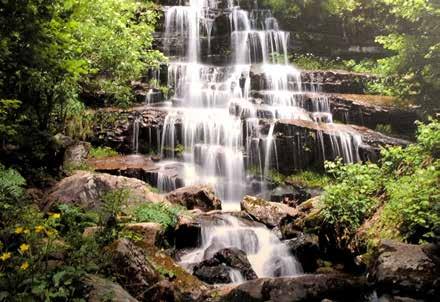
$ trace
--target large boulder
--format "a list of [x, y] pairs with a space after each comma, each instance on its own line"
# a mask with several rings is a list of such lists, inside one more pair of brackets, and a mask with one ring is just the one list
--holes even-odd
[[219, 251], [211, 258], [200, 263], [194, 267], [194, 275], [206, 282], [212, 284], [221, 283], [225, 284], [234, 282], [231, 274], [233, 270], [238, 271], [243, 279], [248, 280], [252, 280], [257, 278], [257, 276], [248, 260], [245, 252], [236, 248], [226, 248]]
[[129, 203], [134, 204], [147, 201], [154, 202], [163, 201], [163, 197], [159, 194], [152, 192], [150, 187], [145, 182], [135, 179], [119, 176], [115, 176], [102, 173], [96, 173], [85, 171], [79, 171], [71, 176], [65, 178], [55, 185], [50, 191], [46, 200], [45, 207], [46, 210], [57, 204], [70, 204], [78, 206], [85, 209], [92, 209], [99, 208], [102, 204], [101, 197], [108, 192], [121, 189], [130, 190]]
[[251, 281], [241, 284], [219, 299], [224, 302], [247, 301], [257, 302], [270, 301], [284, 302], [307, 301], [321, 301], [325, 299], [335, 299], [341, 301], [354, 301], [363, 296], [367, 287], [365, 279], [341, 274], [335, 274], [331, 275], [303, 275], [295, 277], [265, 278]]
[[379, 255], [375, 264], [371, 270], [372, 278], [380, 291], [393, 294], [406, 295], [431, 299], [440, 297], [440, 267], [439, 263], [440, 247], [432, 245], [413, 245], [387, 240], [382, 240], [379, 246]]
[[118, 284], [111, 281], [107, 279], [102, 278], [95, 275], [87, 275], [81, 280], [87, 289], [87, 293], [83, 297], [89, 302], [100, 302], [104, 301], [115, 302], [138, 302], [138, 300], [133, 297]]
[[249, 196], [245, 196], [241, 203], [241, 210], [244, 211], [256, 220], [262, 223], [271, 228], [278, 226], [280, 222], [284, 217], [289, 216], [295, 217], [299, 211], [284, 204], [271, 202], [255, 197]]
[[199, 209], [203, 211], [220, 210], [221, 208], [221, 202], [215, 194], [213, 190], [210, 186], [202, 185], [195, 185], [193, 186], [183, 187], [171, 192], [166, 195], [166, 199], [172, 203], [181, 205], [185, 207], [190, 210], [195, 209]]
[[160, 276], [153, 265], [147, 259], [146, 255], [143, 250], [135, 245], [130, 241], [126, 239], [120, 239], [109, 245], [107, 252], [111, 260], [110, 270], [120, 284], [136, 298], [142, 300], [144, 292], [151, 286], [160, 280]]

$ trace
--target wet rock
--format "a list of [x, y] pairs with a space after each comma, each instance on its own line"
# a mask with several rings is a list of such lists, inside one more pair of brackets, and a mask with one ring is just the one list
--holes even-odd
[[265, 201], [265, 200], [250, 196], [245, 196], [241, 203], [241, 209], [247, 213], [251, 216], [256, 220], [266, 225], [271, 228], [277, 226], [284, 217], [289, 216], [297, 216], [297, 210], [288, 206], [283, 204]]
[[200, 245], [201, 237], [201, 227], [200, 223], [195, 220], [191, 217], [183, 216], [179, 216], [178, 222], [173, 233], [174, 242], [177, 249], [191, 248], [195, 248]]
[[198, 278], [203, 281], [210, 284], [222, 284], [233, 283], [232, 279], [230, 275], [231, 269], [224, 265], [220, 264], [215, 260], [209, 261], [211, 260], [207, 260], [195, 266], [193, 274]]
[[107, 252], [111, 259], [111, 265], [110, 269], [120, 284], [136, 298], [143, 299], [143, 293], [152, 285], [159, 281], [160, 277], [152, 264], [148, 261], [145, 253], [140, 248], [136, 246], [130, 241], [126, 239], [119, 239], [110, 245]]
[[317, 235], [309, 234], [299, 233], [297, 237], [286, 241], [285, 242], [290, 249], [293, 255], [295, 255], [298, 260], [301, 264], [305, 273], [313, 272], [317, 269], [318, 265], [318, 260], [320, 256], [319, 238]]
[[85, 286], [87, 288], [87, 292], [84, 297], [88, 302], [100, 302], [104, 301], [115, 302], [135, 302], [139, 301], [132, 296], [123, 288], [118, 284], [107, 279], [102, 278], [95, 275], [86, 275], [82, 280], [82, 282]]
[[194, 267], [193, 274], [202, 280], [208, 283], [213, 284], [219, 283], [224, 284], [233, 282], [231, 275], [231, 270], [234, 269], [240, 272], [244, 279], [251, 280], [258, 278], [256, 274], [253, 270], [244, 252], [236, 248], [227, 248], [219, 251], [210, 259], [204, 261], [198, 264]]
[[341, 301], [353, 301], [361, 298], [367, 287], [365, 279], [353, 277], [348, 275], [337, 274], [335, 275], [303, 275], [296, 277], [291, 277], [269, 278], [259, 279], [244, 283], [238, 286], [219, 300], [223, 302], [248, 301], [256, 302], [271, 301], [283, 302], [306, 301], [320, 301], [324, 299], [333, 299]]
[[138, 136], [138, 151], [142, 153], [148, 153], [160, 148], [156, 143], [160, 137], [160, 130], [163, 126], [167, 112], [165, 109], [146, 107], [135, 107], [127, 109], [122, 109], [106, 108], [95, 111], [94, 118], [93, 136], [91, 140], [93, 144], [100, 145], [109, 146], [121, 153], [132, 153], [134, 148], [133, 144], [134, 138], [133, 136], [135, 132], [133, 128], [136, 120], [139, 127]]
[[243, 275], [246, 280], [252, 280], [257, 278], [256, 274], [253, 270], [250, 264], [245, 252], [236, 248], [227, 248], [217, 252], [213, 257], [217, 259], [222, 263], [223, 263], [234, 269], [238, 270]]
[[165, 241], [165, 236], [163, 226], [157, 223], [148, 222], [146, 223], [138, 223], [126, 224], [123, 228], [127, 230], [135, 233], [141, 236], [141, 240], [143, 244], [150, 246], [162, 246]]
[[[278, 151], [278, 163], [281, 173], [288, 174], [313, 166], [322, 166], [325, 160], [332, 160], [338, 157], [343, 157], [345, 161], [375, 161], [379, 160], [381, 147], [388, 146], [405, 146], [410, 143], [404, 140], [391, 137], [364, 127], [353, 125], [321, 123], [315, 123], [310, 121], [294, 120], [279, 120], [275, 125], [274, 131], [275, 137], [274, 142]], [[263, 131], [268, 131], [269, 124], [263, 128]]]
[[440, 247], [432, 245], [416, 245], [406, 244], [388, 240], [382, 240], [379, 246], [379, 255], [375, 264], [371, 270], [372, 277], [380, 291], [394, 295], [409, 296], [431, 299], [440, 295], [440, 268], [438, 260]]
[[202, 185], [196, 185], [194, 186], [184, 187], [176, 190], [166, 195], [166, 199], [172, 203], [181, 205], [185, 207], [190, 210], [195, 209], [199, 209], [203, 211], [209, 211], [219, 209], [221, 209], [221, 201], [216, 196], [213, 190], [210, 186]]
[[145, 183], [139, 180], [120, 176], [115, 176], [107, 174], [79, 171], [71, 176], [65, 178], [55, 185], [50, 191], [45, 204], [46, 211], [56, 204], [70, 204], [78, 206], [85, 209], [94, 209], [99, 208], [102, 204], [101, 198], [105, 193], [116, 190], [121, 189], [129, 190], [130, 194], [129, 199], [129, 204], [136, 204], [147, 201], [152, 201], [156, 202], [163, 201], [163, 197], [157, 193], [151, 192], [150, 187]]

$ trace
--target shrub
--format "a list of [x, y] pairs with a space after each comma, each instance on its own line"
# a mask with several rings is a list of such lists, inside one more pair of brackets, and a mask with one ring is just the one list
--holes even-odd
[[177, 224], [179, 215], [186, 210], [182, 206], [167, 205], [163, 203], [156, 203], [148, 202], [150, 203], [145, 203], [137, 207], [134, 211], [134, 216], [136, 221], [141, 222], [153, 222], [158, 223], [162, 225], [166, 228], [173, 227]]
[[439, 183], [440, 175], [438, 167], [432, 166], [426, 169], [417, 169], [413, 175], [406, 175], [396, 180], [387, 183], [386, 188], [389, 195], [389, 199], [384, 208], [380, 223], [382, 223], [383, 237], [403, 237], [402, 239], [412, 243], [419, 243], [423, 241], [432, 241], [440, 232], [440, 194]]
[[323, 211], [323, 215], [327, 223], [337, 225], [346, 229], [350, 232], [354, 231], [361, 225], [365, 218], [372, 214], [372, 212], [378, 202], [378, 196], [382, 189], [382, 180], [380, 168], [375, 164], [354, 164], [344, 165], [340, 161], [336, 162], [326, 162], [326, 167], [327, 171], [335, 176], [335, 183], [326, 187], [323, 199], [324, 206]]

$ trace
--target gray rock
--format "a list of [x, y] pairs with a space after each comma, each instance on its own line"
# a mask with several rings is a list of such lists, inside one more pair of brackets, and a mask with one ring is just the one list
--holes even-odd
[[249, 196], [245, 196], [241, 203], [241, 209], [247, 213], [259, 222], [260, 222], [271, 228], [278, 226], [281, 220], [287, 216], [291, 216], [293, 217], [297, 215], [297, 210], [288, 206], [284, 204], [271, 202], [255, 197]]
[[126, 239], [119, 239], [110, 245], [108, 249], [108, 254], [111, 258], [111, 265], [110, 270], [120, 284], [136, 298], [142, 300], [144, 292], [152, 285], [159, 281], [160, 277], [153, 266], [147, 259], [146, 255], [140, 248], [136, 246], [130, 241]]
[[185, 207], [190, 210], [195, 209], [199, 209], [202, 211], [206, 211], [217, 210], [221, 209], [221, 203], [220, 199], [216, 196], [213, 190], [210, 186], [202, 185], [195, 185], [193, 186], [183, 187], [171, 192], [166, 195], [166, 199], [172, 203], [181, 205]]
[[99, 208], [102, 204], [101, 197], [106, 193], [114, 190], [123, 189], [130, 190], [129, 203], [134, 204], [149, 201], [159, 202], [163, 201], [163, 197], [159, 194], [152, 192], [149, 186], [142, 181], [135, 179], [101, 173], [96, 173], [83, 171], [79, 171], [71, 176], [65, 178], [55, 185], [50, 191], [45, 203], [44, 209], [48, 210], [54, 205], [62, 203], [75, 205], [85, 209], [94, 209]]
[[364, 278], [359, 278], [341, 274], [336, 274], [332, 275], [303, 275], [295, 277], [265, 278], [255, 280], [241, 284], [219, 299], [220, 301], [227, 302], [243, 301], [256, 302], [271, 301], [284, 302], [307, 301], [319, 301], [325, 299], [333, 299], [341, 301], [353, 301], [361, 297], [367, 288], [366, 281]]
[[439, 248], [432, 245], [416, 245], [406, 244], [388, 240], [383, 240], [379, 246], [379, 255], [375, 264], [371, 269], [372, 278], [380, 290], [386, 293], [390, 293], [394, 295], [409, 296], [432, 298], [440, 296], [440, 269], [438, 261]]
[[127, 291], [118, 284], [109, 280], [93, 275], [86, 275], [82, 280], [83, 284], [88, 288], [88, 291], [84, 298], [86, 298], [88, 302], [100, 302], [104, 301], [121, 302], [139, 302], [134, 297], [130, 295]]

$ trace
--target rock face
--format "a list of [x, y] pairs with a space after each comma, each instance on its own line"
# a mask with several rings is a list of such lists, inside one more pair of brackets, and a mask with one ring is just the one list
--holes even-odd
[[109, 247], [108, 252], [111, 258], [111, 271], [117, 278], [118, 282], [135, 297], [142, 300], [144, 291], [154, 284], [159, 281], [159, 276], [152, 264], [148, 263], [145, 253], [138, 247], [126, 239], [120, 239], [116, 241]]
[[120, 176], [113, 176], [108, 174], [79, 171], [74, 174], [62, 180], [52, 188], [46, 200], [45, 209], [50, 209], [53, 205], [61, 203], [73, 204], [85, 209], [93, 209], [101, 206], [102, 202], [100, 199], [105, 193], [119, 189], [126, 189], [130, 191], [130, 198], [129, 202], [133, 204], [147, 201], [156, 202], [164, 200], [161, 195], [151, 192], [150, 187], [145, 183], [139, 180]]
[[339, 71], [316, 71], [301, 71], [301, 81], [304, 87], [309, 90], [316, 90], [316, 88], [323, 92], [353, 93], [364, 93], [365, 88], [367, 82], [376, 78], [375, 76], [370, 75], [366, 74], [349, 72]]
[[183, 165], [180, 163], [172, 163], [165, 165], [156, 165], [154, 158], [137, 154], [130, 155], [123, 155], [100, 159], [94, 159], [88, 160], [88, 164], [94, 167], [96, 172], [106, 173], [119, 176], [124, 176], [141, 180], [146, 182], [155, 187], [157, 187], [166, 192], [168, 192], [184, 186], [184, 182], [181, 176], [182, 175]]
[[210, 186], [200, 185], [196, 185], [194, 186], [184, 187], [176, 190], [166, 195], [166, 199], [172, 203], [181, 205], [185, 207], [190, 210], [197, 209], [202, 211], [221, 210], [221, 201], [215, 195], [213, 190]]
[[100, 302], [104, 301], [119, 302], [139, 302], [118, 284], [106, 279], [93, 275], [86, 275], [82, 281], [84, 285], [88, 288], [88, 293], [84, 295], [88, 302]]
[[257, 278], [256, 274], [253, 270], [248, 260], [245, 252], [236, 248], [227, 248], [219, 251], [210, 259], [204, 261], [195, 266], [193, 274], [203, 281], [212, 284], [224, 283], [229, 283], [233, 282], [231, 275], [231, 270], [237, 270], [245, 280], [252, 280]]
[[406, 146], [410, 142], [403, 140], [390, 137], [383, 134], [364, 127], [354, 125], [334, 124], [320, 124], [309, 121], [295, 120], [280, 120], [275, 125], [274, 131], [275, 137], [274, 141], [276, 145], [278, 164], [281, 173], [290, 174], [296, 170], [305, 169], [312, 166], [323, 165], [324, 160], [332, 160], [338, 157], [342, 157], [346, 160], [378, 161], [381, 147], [389, 145], [393, 146], [396, 145]]
[[163, 109], [147, 107], [136, 107], [125, 110], [115, 109], [108, 108], [97, 110], [94, 115], [94, 135], [92, 140], [94, 144], [109, 146], [122, 153], [131, 153], [134, 149], [134, 134], [137, 134], [133, 127], [138, 126], [138, 151], [145, 154], [155, 150], [150, 147], [157, 147], [157, 143], [160, 139], [160, 130], [163, 126], [167, 111]]
[[372, 269], [372, 277], [378, 287], [382, 292], [396, 294], [405, 296], [406, 295], [430, 299], [440, 296], [440, 273], [439, 254], [440, 248], [432, 245], [412, 245], [386, 240], [380, 242], [379, 251], [379, 256], [375, 265]]
[[296, 277], [288, 277], [260, 279], [244, 283], [235, 288], [219, 300], [223, 302], [248, 301], [256, 302], [271, 301], [284, 302], [307, 301], [320, 301], [324, 299], [335, 299], [341, 301], [355, 301], [361, 297], [367, 288], [365, 279], [361, 278], [354, 278], [347, 275], [342, 275], [337, 274], [333, 275], [304, 275]]
[[396, 106], [395, 99], [392, 97], [370, 95], [348, 94], [338, 94], [326, 94], [329, 100], [330, 105], [330, 109], [335, 119], [345, 123], [359, 125], [374, 129], [379, 125], [390, 125], [393, 132], [402, 134], [411, 135], [414, 131], [416, 127], [415, 121], [419, 118], [415, 108], [404, 108], [401, 106]]
[[297, 215], [297, 210], [288, 206], [284, 204], [265, 201], [265, 200], [250, 196], [245, 196], [241, 203], [241, 209], [247, 213], [251, 216], [257, 221], [262, 223], [271, 228], [278, 226], [280, 222], [284, 217], [288, 216], [292, 216], [292, 217]]
[[88, 156], [91, 147], [90, 143], [86, 142], [76, 142], [69, 146], [66, 150], [64, 154], [63, 166], [64, 168], [68, 168], [70, 166], [78, 165], [85, 162]]

